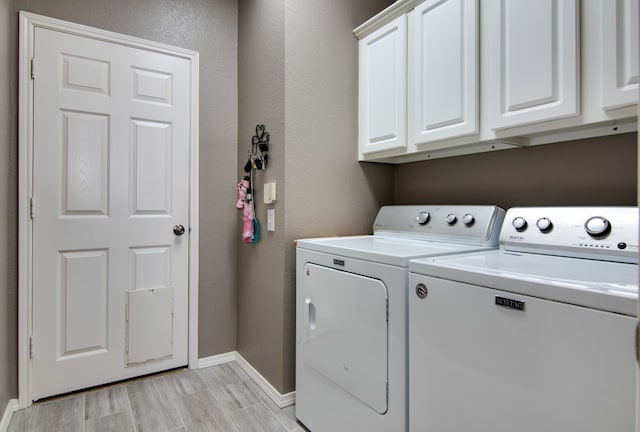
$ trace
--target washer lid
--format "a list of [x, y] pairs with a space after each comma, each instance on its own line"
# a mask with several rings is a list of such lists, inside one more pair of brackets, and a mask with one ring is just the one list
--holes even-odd
[[421, 259], [410, 261], [410, 272], [466, 283], [602, 310], [637, 316], [638, 286], [638, 266], [634, 264], [619, 263], [577, 258], [571, 258], [528, 253], [511, 252], [500, 250], [489, 251], [445, 257]]
[[489, 248], [461, 244], [409, 239], [391, 238], [378, 235], [320, 238], [297, 240], [298, 248], [369, 261], [403, 267], [408, 267], [410, 259], [421, 257], [445, 255], [451, 254], [484, 250]]

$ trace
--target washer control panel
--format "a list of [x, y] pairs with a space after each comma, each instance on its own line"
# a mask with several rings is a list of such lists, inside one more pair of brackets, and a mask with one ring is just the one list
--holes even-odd
[[638, 240], [639, 211], [637, 207], [514, 207], [507, 211], [500, 235], [500, 246], [507, 250], [546, 253], [556, 255], [626, 262], [637, 262], [639, 249]]

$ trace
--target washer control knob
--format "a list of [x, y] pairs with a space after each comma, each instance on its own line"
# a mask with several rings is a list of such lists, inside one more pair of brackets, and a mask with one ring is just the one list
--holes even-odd
[[428, 212], [424, 211], [422, 211], [417, 215], [416, 220], [420, 225], [424, 225], [429, 221], [430, 215]]
[[451, 213], [446, 216], [446, 222], [450, 225], [452, 225], [456, 223], [457, 219], [457, 217], [453, 214]]
[[605, 218], [600, 216], [595, 216], [590, 218], [585, 222], [584, 227], [588, 234], [594, 237], [599, 237], [603, 236], [607, 234], [611, 231], [611, 225], [609, 221]]
[[544, 217], [537, 220], [536, 224], [539, 230], [543, 233], [547, 233], [551, 231], [553, 227], [553, 224], [550, 219]]
[[468, 226], [472, 225], [475, 221], [475, 219], [473, 215], [468, 213], [463, 216], [462, 220], [465, 225]]
[[525, 230], [527, 226], [527, 222], [525, 218], [519, 216], [513, 219], [512, 222], [513, 227], [518, 231], [522, 231]]

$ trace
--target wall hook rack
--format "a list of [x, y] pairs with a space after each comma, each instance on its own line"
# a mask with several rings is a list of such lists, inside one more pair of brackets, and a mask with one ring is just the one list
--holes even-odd
[[262, 170], [267, 168], [269, 144], [269, 134], [262, 123], [255, 126], [255, 134], [251, 140], [252, 145], [249, 154], [249, 160], [245, 166], [245, 172], [250, 173], [251, 169]]

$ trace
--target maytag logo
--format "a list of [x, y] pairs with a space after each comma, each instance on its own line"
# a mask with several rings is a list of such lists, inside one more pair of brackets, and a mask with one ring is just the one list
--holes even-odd
[[333, 261], [334, 265], [341, 266], [345, 267], [345, 261], [340, 259], [333, 259]]
[[495, 299], [495, 304], [504, 307], [517, 310], [524, 311], [525, 309], [525, 302], [498, 296], [496, 296]]
[[522, 236], [515, 235], [511, 235], [509, 236], [510, 240], [524, 240], [524, 237]]

